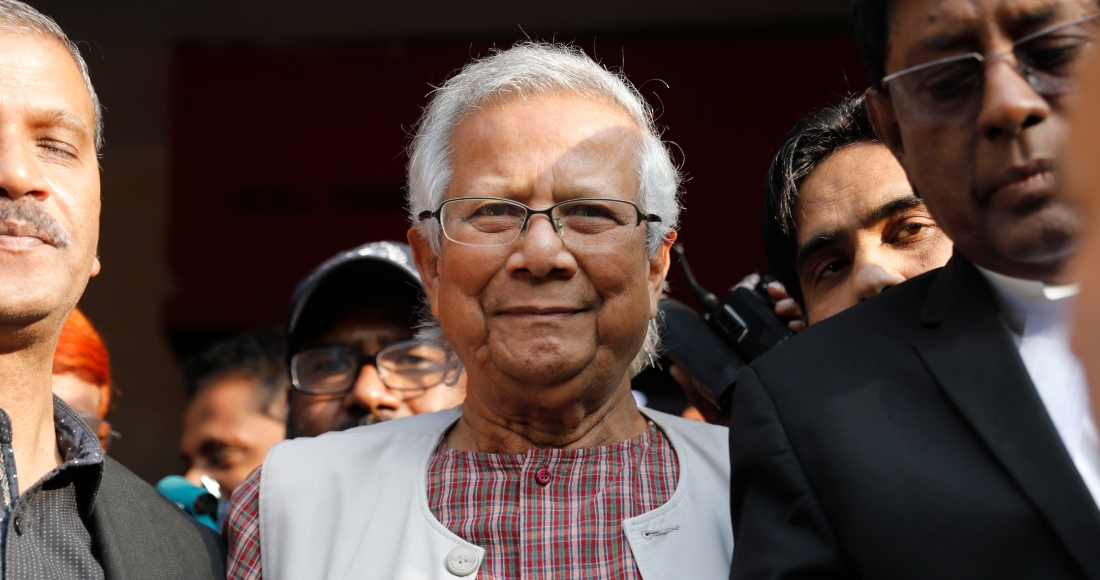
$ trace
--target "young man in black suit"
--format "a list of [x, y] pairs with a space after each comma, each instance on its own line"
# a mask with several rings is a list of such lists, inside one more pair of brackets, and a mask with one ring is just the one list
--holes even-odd
[[917, 277], [813, 326], [743, 370], [735, 386], [731, 424], [732, 506], [736, 544], [731, 578], [1100, 578], [1100, 458], [1081, 365], [1070, 351], [1062, 316], [1076, 290], [1061, 272], [1074, 247], [1077, 224], [1073, 210], [1053, 198], [1055, 166], [1067, 126], [1064, 115], [1076, 56], [1097, 33], [1096, 0], [855, 0], [852, 16], [873, 87], [867, 93], [875, 131], [897, 158], [936, 221], [955, 243], [956, 253], [946, 267]]

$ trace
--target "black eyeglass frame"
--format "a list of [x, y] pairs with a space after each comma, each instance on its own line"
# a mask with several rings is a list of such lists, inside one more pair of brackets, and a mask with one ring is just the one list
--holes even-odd
[[[374, 353], [365, 354], [345, 346], [326, 346], [306, 349], [294, 354], [291, 358], [290, 364], [291, 386], [298, 392], [306, 395], [328, 397], [341, 397], [352, 391], [365, 366], [371, 365], [378, 369], [377, 361], [380, 354], [390, 350], [421, 345], [432, 346], [419, 341], [411, 340], [397, 342], [389, 344]], [[340, 391], [322, 392], [317, 392], [306, 389], [299, 380], [296, 362], [301, 355], [308, 353], [322, 351], [337, 351], [349, 354], [355, 358], [355, 370], [346, 388]], [[379, 378], [388, 389], [401, 393], [404, 399], [411, 399], [441, 384], [454, 385], [461, 371], [456, 358], [455, 363], [444, 372], [444, 377], [441, 382], [434, 385], [405, 388], [392, 386], [386, 382], [380, 374]]]
[[[555, 219], [552, 214], [553, 210], [561, 206], [588, 201], [593, 202], [608, 202], [629, 204], [636, 210], [637, 220], [633, 227], [637, 228], [644, 220], [653, 223], [661, 223], [661, 218], [655, 214], [644, 214], [637, 204], [627, 200], [607, 198], [577, 198], [563, 201], [541, 210], [536, 210], [518, 201], [501, 198], [476, 196], [455, 198], [443, 201], [436, 210], [426, 210], [418, 213], [418, 220], [422, 221], [434, 218], [447, 238], [457, 244], [488, 247], [508, 245], [523, 237], [527, 230], [532, 215], [545, 215], [551, 223], [559, 237], [565, 236], [559, 219]], [[477, 201], [480, 200], [501, 202], [524, 208], [525, 216], [518, 231], [516, 238], [508, 242], [500, 244], [471, 244], [456, 240], [450, 237], [442, 223], [441, 216], [444, 207], [450, 203], [464, 201]]]

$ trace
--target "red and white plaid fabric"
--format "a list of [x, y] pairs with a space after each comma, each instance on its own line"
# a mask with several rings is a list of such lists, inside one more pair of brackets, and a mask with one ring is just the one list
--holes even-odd
[[261, 468], [257, 468], [233, 492], [230, 505], [223, 524], [223, 534], [229, 546], [227, 579], [236, 580], [262, 580], [260, 550], [259, 499]]
[[485, 561], [479, 566], [478, 580], [558, 578], [605, 580], [638, 578], [637, 566], [622, 527], [623, 520], [648, 512], [666, 503], [674, 491], [678, 477], [678, 464], [674, 451], [661, 431], [651, 423], [645, 434], [613, 445], [583, 449], [534, 449], [523, 455], [497, 455], [457, 451], [441, 444], [430, 464], [428, 474], [428, 501], [434, 515], [442, 524], [461, 538], [486, 550]]
[[[638, 437], [612, 445], [585, 449], [536, 449], [522, 455], [497, 455], [457, 451], [440, 444], [429, 463], [427, 484], [429, 507], [440, 522], [461, 538], [486, 550], [485, 560], [478, 570], [478, 579], [565, 578], [606, 580], [638, 578], [637, 567], [622, 527], [623, 520], [648, 512], [668, 502], [678, 482], [678, 460], [666, 437], [653, 423]], [[230, 549], [228, 576], [229, 580], [258, 580], [262, 578], [259, 535], [259, 469], [235, 491], [225, 530]]]

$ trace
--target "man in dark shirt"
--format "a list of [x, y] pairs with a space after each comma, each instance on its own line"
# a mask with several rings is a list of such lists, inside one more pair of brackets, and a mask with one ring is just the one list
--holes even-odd
[[100, 206], [98, 154], [101, 143], [100, 108], [80, 53], [54, 22], [20, 1], [0, 0], [0, 309], [0, 422], [0, 448], [3, 458], [0, 479], [0, 523], [3, 570], [7, 578], [212, 578], [224, 575], [224, 549], [215, 535], [201, 528], [124, 467], [104, 456], [96, 437], [71, 409], [52, 395], [52, 358], [63, 325], [90, 278], [101, 269], [96, 255]]

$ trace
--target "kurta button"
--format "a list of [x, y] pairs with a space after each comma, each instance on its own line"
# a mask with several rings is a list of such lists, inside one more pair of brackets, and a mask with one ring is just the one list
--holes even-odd
[[552, 477], [548, 469], [540, 469], [535, 473], [535, 478], [538, 484], [545, 486], [551, 482]]
[[13, 521], [13, 526], [17, 535], [22, 535], [23, 531], [22, 527], [21, 518], [20, 516], [16, 516]]
[[464, 546], [459, 546], [452, 549], [447, 555], [446, 564], [448, 571], [457, 576], [467, 576], [473, 573], [478, 567], [478, 560], [477, 553], [471, 548]]

